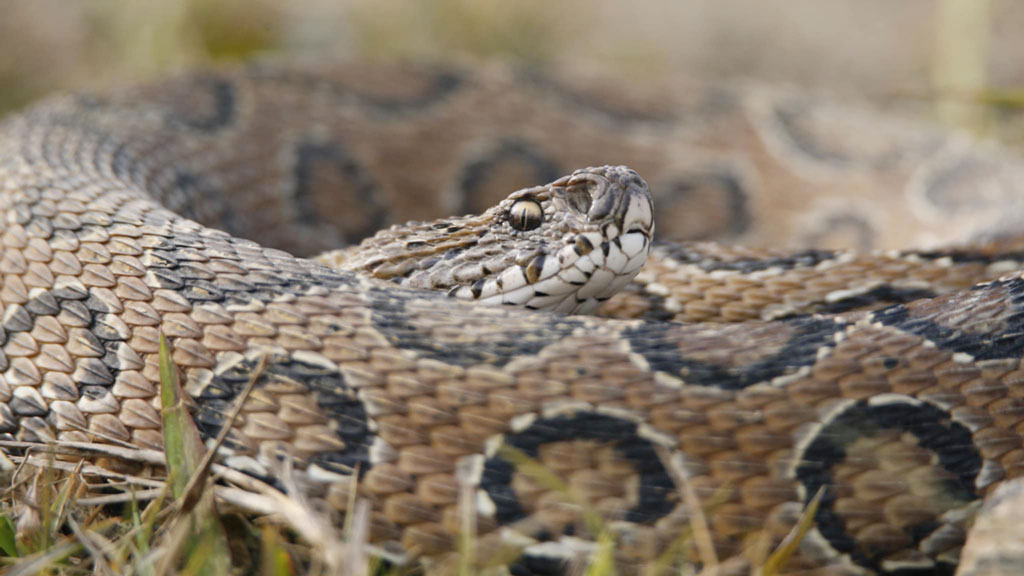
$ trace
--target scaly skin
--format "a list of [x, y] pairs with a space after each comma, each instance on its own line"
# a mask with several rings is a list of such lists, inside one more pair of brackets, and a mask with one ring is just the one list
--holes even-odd
[[[341, 272], [204, 226], [185, 216], [307, 254], [321, 247], [331, 217], [355, 232], [390, 202], [405, 209], [424, 200], [424, 184], [409, 174], [414, 163], [427, 182], [457, 146], [430, 145], [430, 138], [474, 136], [472, 119], [484, 109], [497, 127], [552, 125], [571, 161], [574, 141], [592, 152], [637, 157], [657, 174], [692, 125], [680, 120], [614, 113], [549, 78], [484, 72], [475, 80], [441, 74], [396, 95], [371, 71], [366, 95], [332, 73], [260, 64], [246, 70], [207, 74], [109, 95], [54, 98], [0, 125], [0, 300], [3, 316], [0, 392], [0, 434], [29, 441], [98, 441], [161, 448], [156, 356], [159, 331], [170, 337], [203, 437], [214, 436], [261, 359], [267, 363], [220, 456], [227, 466], [273, 479], [275, 459], [292, 457], [303, 491], [340, 520], [354, 490], [371, 505], [371, 541], [385, 555], [446, 566], [457, 540], [459, 482], [477, 491], [478, 561], [485, 562], [503, 540], [526, 544], [524, 566], [547, 568], [593, 539], [578, 506], [503, 458], [521, 452], [563, 476], [585, 507], [598, 512], [618, 541], [616, 560], [626, 573], [650, 565], [689, 533], [692, 519], [680, 497], [683, 478], [704, 502], [715, 553], [741, 568], [756, 558], [754, 542], [779, 543], [812, 495], [824, 488], [822, 505], [788, 572], [844, 575], [912, 569], [952, 571], [973, 513], [988, 494], [1024, 470], [1021, 337], [1024, 282], [1017, 273], [966, 291], [962, 287], [1017, 267], [1014, 239], [956, 249], [850, 256], [826, 251], [764, 257], [706, 245], [656, 248], [654, 265], [620, 307], [649, 319], [623, 320], [493, 307]], [[935, 164], [949, 155], [940, 136], [881, 138], [886, 155], [840, 145], [788, 163], [814, 132], [815, 118], [787, 105], [766, 116], [760, 100], [747, 117], [714, 107], [706, 118], [770, 131], [745, 143], [753, 163], [780, 177], [819, 161], [813, 177], [866, 169], [876, 184], [915, 172], [910, 203], [934, 202], [889, 239], [904, 238], [923, 221], [946, 222], [936, 205], [959, 206], [955, 182]], [[415, 183], [401, 203], [380, 173], [362, 168], [357, 158], [397, 158], [395, 172]], [[749, 238], [782, 233], [728, 219], [723, 233]], [[381, 136], [376, 156], [359, 147], [375, 137], [353, 138], [375, 114]], [[552, 101], [583, 115], [576, 133], [550, 113]], [[658, 228], [678, 231], [671, 213], [654, 193]], [[822, 236], [818, 227], [782, 226], [796, 239]], [[808, 316], [854, 302], [879, 309]], [[751, 321], [729, 324], [676, 322], [699, 317]], [[613, 139], [590, 125], [621, 121]], [[1016, 169], [1012, 161], [982, 157], [1004, 172]], [[861, 177], [848, 196], [864, 200]], [[313, 233], [295, 230], [312, 217]]]

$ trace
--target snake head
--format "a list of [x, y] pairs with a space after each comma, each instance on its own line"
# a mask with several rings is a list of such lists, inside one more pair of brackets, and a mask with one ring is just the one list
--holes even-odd
[[654, 229], [652, 201], [646, 183], [635, 171], [621, 165], [580, 169], [549, 184], [516, 191], [483, 214], [424, 223], [414, 222], [384, 230], [339, 258], [324, 257], [320, 260], [347, 270], [359, 271], [412, 288], [446, 291], [452, 297], [475, 300], [487, 304], [511, 305], [567, 313], [589, 313], [628, 284], [646, 262]]

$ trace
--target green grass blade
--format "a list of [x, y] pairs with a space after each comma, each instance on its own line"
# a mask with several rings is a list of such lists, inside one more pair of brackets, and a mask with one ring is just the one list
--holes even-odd
[[266, 576], [295, 576], [295, 567], [289, 554], [282, 544], [282, 537], [276, 528], [268, 526], [262, 529], [261, 533], [262, 547], [262, 558], [261, 575]]
[[592, 561], [586, 569], [585, 576], [614, 576], [617, 574], [615, 564], [615, 539], [611, 532], [607, 530], [603, 530], [599, 536], [597, 541], [598, 547], [597, 551]]
[[[161, 401], [164, 430], [164, 441], [169, 480], [175, 498], [183, 499], [187, 496], [189, 483], [192, 477], [200, 469], [205, 453], [205, 447], [186, 406], [177, 368], [173, 363], [170, 349], [162, 333], [159, 342], [159, 365], [161, 381]], [[188, 559], [183, 571], [200, 576], [219, 576], [230, 572], [231, 561], [227, 536], [216, 513], [212, 491], [201, 490], [193, 507], [191, 502], [183, 503], [182, 510], [190, 514], [181, 520], [190, 523], [191, 533], [186, 544], [184, 557]]]
[[19, 553], [16, 540], [16, 532], [15, 525], [8, 516], [0, 516], [0, 549], [5, 557], [19, 557]]
[[189, 480], [201, 461], [206, 450], [186, 408], [178, 371], [171, 358], [171, 353], [165, 338], [161, 333], [159, 343], [159, 367], [161, 382], [161, 401], [164, 432], [165, 455], [172, 492], [176, 498], [183, 496]]

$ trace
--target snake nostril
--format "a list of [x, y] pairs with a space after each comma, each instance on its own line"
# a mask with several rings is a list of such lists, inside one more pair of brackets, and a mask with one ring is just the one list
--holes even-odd
[[582, 183], [583, 185], [576, 187], [572, 187], [566, 190], [566, 202], [570, 208], [581, 214], [587, 214], [591, 208], [592, 202], [592, 194], [590, 190], [590, 186], [586, 186], [586, 183]]

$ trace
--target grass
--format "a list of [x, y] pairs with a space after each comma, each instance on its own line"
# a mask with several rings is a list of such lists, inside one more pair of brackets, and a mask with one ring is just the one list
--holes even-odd
[[[0, 571], [7, 576], [38, 574], [61, 576], [85, 574], [162, 576], [169, 574], [212, 576], [235, 573], [287, 576], [301, 574], [404, 575], [407, 569], [385, 567], [369, 557], [366, 542], [368, 527], [368, 503], [352, 499], [342, 536], [296, 494], [289, 496], [245, 475], [216, 465], [191, 419], [167, 343], [160, 338], [161, 405], [163, 410], [165, 453], [124, 446], [100, 446], [69, 442], [46, 444], [3, 442], [0, 446], [21, 451], [5, 460], [11, 485], [0, 498]], [[616, 533], [560, 476], [517, 451], [505, 450], [500, 454], [539, 484], [560, 493], [583, 510], [587, 530], [596, 536], [597, 550], [590, 558], [580, 558], [577, 573], [587, 576], [611, 576], [615, 574]], [[686, 478], [677, 478], [683, 497], [696, 512], [690, 529], [647, 570], [651, 574], [674, 573], [696, 559], [687, 555], [695, 547], [700, 561], [710, 575], [719, 563], [713, 552], [707, 518], [721, 502], [716, 497], [698, 504]], [[459, 576], [502, 573], [499, 564], [516, 559], [518, 551], [510, 550], [496, 556], [498, 563], [479, 567], [475, 561], [474, 491], [469, 487], [462, 496], [464, 510], [459, 562], [455, 569]], [[812, 522], [820, 493], [788, 538], [751, 573], [766, 576], [779, 575]], [[247, 395], [262, 368], [258, 368], [242, 395]], [[212, 444], [213, 449], [224, 440], [224, 432]], [[295, 485], [285, 476], [282, 485]]]
[[[329, 562], [338, 555], [317, 552], [317, 547], [338, 547], [330, 527], [299, 501], [239, 473], [215, 466], [192, 421], [166, 343], [161, 339], [160, 364], [165, 453], [120, 446], [98, 446], [68, 442], [49, 444], [6, 442], [4, 447], [21, 450], [21, 455], [9, 457], [4, 475], [10, 484], [0, 500], [0, 572], [12, 576], [32, 574], [138, 574], [156, 576], [168, 574], [217, 575], [241, 571], [276, 576], [315, 572], [309, 568], [319, 565], [322, 573], [338, 573]], [[229, 480], [234, 486], [213, 485], [217, 477]], [[86, 464], [82, 457], [101, 458], [94, 464]], [[299, 544], [293, 534], [305, 535], [306, 544]], [[277, 511], [274, 523], [262, 516]], [[226, 503], [227, 514], [217, 509]]]
[[[232, 564], [226, 534], [218, 516], [212, 491], [203, 489], [209, 480], [209, 464], [212, 460], [207, 457], [208, 453], [187, 408], [178, 370], [171, 360], [169, 348], [163, 334], [160, 334], [159, 363], [161, 383], [161, 400], [164, 440], [168, 477], [175, 504], [175, 512], [185, 518], [178, 528], [174, 542], [188, 551], [183, 572], [200, 576], [214, 576], [228, 573]], [[164, 562], [167, 566], [175, 562], [174, 554], [166, 554]], [[233, 419], [228, 421], [225, 430], [230, 428]]]

